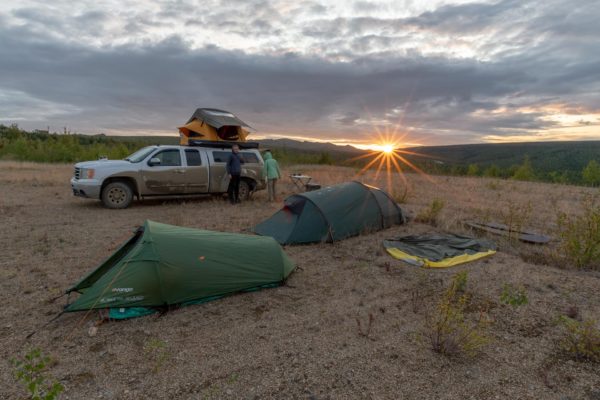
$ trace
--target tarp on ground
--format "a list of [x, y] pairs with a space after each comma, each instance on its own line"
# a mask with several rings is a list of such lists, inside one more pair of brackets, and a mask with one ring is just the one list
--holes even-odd
[[185, 125], [178, 127], [180, 134], [180, 144], [187, 145], [189, 140], [226, 141], [245, 141], [249, 133], [245, 128], [250, 128], [247, 124], [228, 111], [210, 108], [197, 108]]
[[127, 316], [156, 307], [164, 307], [201, 302], [233, 293], [277, 285], [284, 281], [294, 268], [294, 264], [283, 251], [279, 244], [272, 238], [201, 230], [158, 223], [148, 220], [134, 235], [99, 266], [70, 288], [66, 293], [77, 292], [81, 295], [65, 309], [69, 312], [94, 309], [128, 310]]
[[426, 235], [413, 235], [384, 240], [383, 244], [385, 248], [393, 257], [414, 265], [435, 268], [444, 268], [472, 261], [494, 254], [496, 250], [495, 244], [486, 240], [451, 234], [428, 234]]
[[493, 234], [510, 238], [515, 238], [523, 242], [533, 244], [546, 244], [552, 241], [552, 238], [545, 235], [520, 228], [512, 228], [504, 224], [495, 222], [473, 221], [465, 221], [464, 223], [471, 228], [482, 231], [491, 233]]
[[387, 193], [375, 187], [355, 181], [331, 186], [318, 190], [293, 195], [285, 199], [283, 208], [268, 219], [254, 227], [253, 231], [264, 236], [271, 236], [281, 244], [302, 244], [322, 242], [332, 242], [363, 233], [372, 232], [390, 227], [395, 224], [401, 224], [405, 222], [405, 218], [400, 208]]

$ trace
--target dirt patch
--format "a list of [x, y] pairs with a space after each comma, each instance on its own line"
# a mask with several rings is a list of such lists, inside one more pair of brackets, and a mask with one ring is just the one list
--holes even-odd
[[[467, 232], [459, 221], [481, 215], [496, 219], [531, 202], [526, 224], [549, 234], [554, 228], [556, 211], [577, 212], [579, 199], [592, 190], [548, 184], [500, 181], [491, 186], [488, 179], [433, 177], [433, 182], [418, 175], [407, 175], [410, 190], [404, 208], [416, 214], [436, 197], [445, 200], [437, 227], [414, 223], [336, 243], [285, 248], [301, 268], [291, 275], [286, 286], [232, 296], [201, 305], [185, 307], [166, 314], [98, 325], [91, 336], [97, 312], [67, 314], [44, 328], [40, 327], [61, 310], [65, 299], [52, 300], [116, 249], [146, 219], [203, 229], [242, 232], [274, 213], [281, 205], [266, 203], [264, 193], [258, 193], [253, 200], [234, 207], [214, 198], [141, 202], [125, 210], [106, 210], [98, 202], [70, 197], [71, 166], [29, 164], [20, 169], [17, 163], [0, 163], [0, 180], [3, 186], [0, 202], [0, 244], [0, 293], [4, 313], [0, 325], [1, 359], [20, 357], [31, 347], [39, 347], [56, 360], [50, 372], [66, 386], [65, 398], [105, 398], [109, 399], [168, 398], [314, 398], [489, 398], [554, 399], [599, 398], [600, 378], [595, 365], [564, 359], [557, 347], [561, 332], [554, 320], [574, 306], [584, 317], [600, 316], [600, 274], [548, 267], [537, 252], [527, 259], [528, 247], [499, 241], [500, 251], [493, 257], [446, 270], [424, 270], [405, 265], [382, 252], [381, 240], [390, 237], [434, 231]], [[468, 271], [468, 289], [472, 296], [472, 313], [485, 308], [493, 322], [489, 327], [490, 343], [480, 355], [472, 359], [449, 359], [432, 352], [422, 338], [426, 312], [433, 307], [455, 272]], [[357, 178], [355, 169], [295, 166], [289, 170], [307, 172], [323, 185]], [[23, 395], [7, 361], [0, 372], [1, 398], [17, 398]], [[499, 302], [504, 284], [525, 288], [529, 303], [516, 307]], [[387, 178], [368, 175], [360, 179], [385, 188]], [[279, 193], [280, 201], [293, 190], [284, 180]], [[402, 185], [400, 178], [393, 178], [392, 185]], [[24, 336], [39, 329], [29, 341]]]

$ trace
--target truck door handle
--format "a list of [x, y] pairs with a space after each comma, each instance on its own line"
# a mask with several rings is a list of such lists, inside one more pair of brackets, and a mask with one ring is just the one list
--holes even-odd
[[177, 173], [178, 173], [182, 174], [186, 172], [186, 170], [184, 169], [178, 169], [174, 171]]

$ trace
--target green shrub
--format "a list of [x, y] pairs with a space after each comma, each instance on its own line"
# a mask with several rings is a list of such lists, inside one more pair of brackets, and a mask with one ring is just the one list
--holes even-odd
[[468, 272], [466, 271], [462, 271], [457, 273], [453, 276], [451, 284], [454, 288], [454, 292], [459, 294], [463, 294], [466, 292], [466, 288], [468, 277]]
[[513, 179], [526, 181], [530, 181], [535, 180], [536, 176], [533, 169], [531, 162], [528, 156], [525, 156], [523, 164], [518, 167], [514, 173]]
[[161, 369], [163, 365], [167, 362], [170, 357], [166, 342], [158, 338], [151, 338], [144, 344], [144, 352], [146, 356], [153, 366], [152, 371], [156, 373]]
[[585, 361], [600, 362], [600, 331], [595, 320], [591, 319], [580, 321], [563, 316], [559, 319], [565, 330], [565, 333], [561, 343], [562, 349], [566, 351], [573, 358], [580, 361]]
[[515, 306], [519, 306], [524, 305], [528, 303], [528, 299], [524, 287], [516, 288], [509, 284], [505, 284], [500, 297], [500, 301], [504, 304]]
[[418, 222], [429, 223], [435, 225], [437, 222], [438, 217], [444, 206], [444, 201], [439, 199], [434, 199], [430, 205], [430, 206], [424, 209], [419, 212], [415, 219]]
[[480, 169], [478, 165], [476, 164], [470, 164], [467, 169], [467, 175], [472, 176], [478, 176], [479, 174]]
[[458, 289], [466, 287], [467, 273], [460, 273], [455, 275], [449, 287], [444, 293], [433, 314], [428, 316], [424, 335], [427, 339], [433, 351], [448, 356], [453, 356], [462, 354], [471, 357], [477, 354], [489, 341], [484, 332], [487, 322], [484, 312], [480, 312], [477, 320], [473, 322], [468, 321], [465, 316], [465, 310], [468, 304], [469, 295], [460, 293]]
[[52, 378], [46, 376], [47, 369], [51, 362], [49, 357], [43, 355], [40, 349], [36, 348], [31, 350], [20, 360], [13, 359], [12, 363], [15, 369], [15, 375], [18, 380], [24, 384], [32, 400], [52, 400], [57, 398], [64, 389], [63, 385]]
[[582, 172], [583, 182], [588, 185], [593, 186], [600, 186], [600, 165], [596, 160], [591, 160], [583, 170]]
[[500, 177], [501, 175], [501, 171], [499, 167], [494, 164], [492, 164], [484, 170], [483, 175], [487, 177]]
[[561, 239], [560, 249], [562, 250], [564, 256], [578, 268], [587, 268], [596, 269], [600, 268], [600, 206], [597, 200], [592, 197], [585, 199], [582, 203], [583, 214], [576, 216], [569, 216], [564, 213], [559, 213], [558, 220], [559, 235]]

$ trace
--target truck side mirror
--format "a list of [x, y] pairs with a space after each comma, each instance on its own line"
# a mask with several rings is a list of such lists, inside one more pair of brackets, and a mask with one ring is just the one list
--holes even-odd
[[154, 157], [155, 158], [151, 158], [148, 162], [148, 165], [151, 166], [160, 165], [161, 163], [161, 162], [160, 158]]

